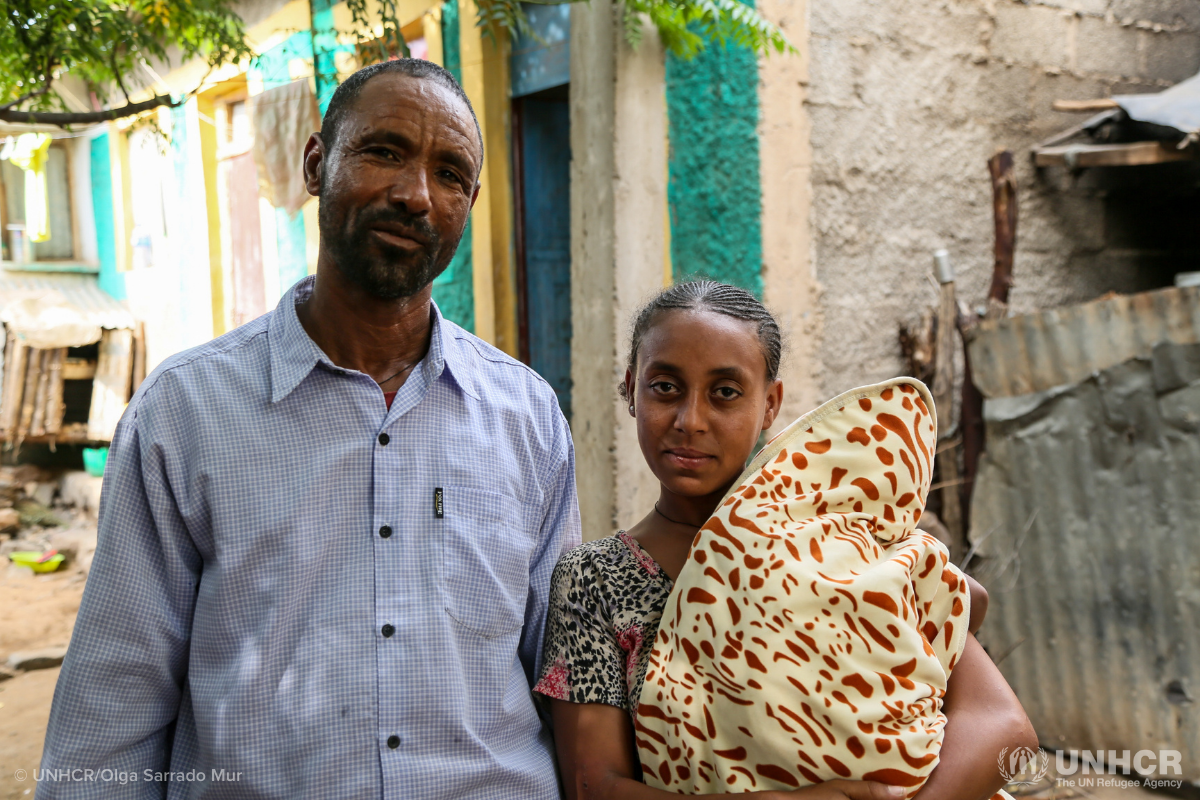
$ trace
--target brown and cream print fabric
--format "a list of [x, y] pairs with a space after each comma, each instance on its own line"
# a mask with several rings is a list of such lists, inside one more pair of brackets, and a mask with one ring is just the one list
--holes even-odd
[[679, 793], [738, 792], [793, 788], [836, 778], [873, 779], [917, 791], [937, 764], [945, 718], [941, 708], [948, 678], [966, 643], [969, 589], [941, 543], [916, 528], [930, 486], [937, 426], [930, 393], [920, 382], [903, 378], [847, 392], [800, 419], [775, 438], [756, 458], [699, 534], [669, 597], [652, 652], [636, 718], [636, 735], [646, 783]]

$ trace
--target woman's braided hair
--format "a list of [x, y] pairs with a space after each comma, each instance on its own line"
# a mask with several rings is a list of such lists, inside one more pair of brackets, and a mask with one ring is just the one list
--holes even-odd
[[[774, 381], [778, 375], [783, 349], [782, 335], [777, 320], [754, 295], [743, 289], [708, 279], [698, 279], [677, 284], [662, 291], [639, 310], [634, 319], [626, 368], [636, 375], [636, 360], [643, 337], [651, 327], [657, 315], [668, 310], [700, 310], [709, 311], [755, 324], [765, 360], [768, 381]], [[629, 400], [624, 382], [618, 388], [621, 398]]]

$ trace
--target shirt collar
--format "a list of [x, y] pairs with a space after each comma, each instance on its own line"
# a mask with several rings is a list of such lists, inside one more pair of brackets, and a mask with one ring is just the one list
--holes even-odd
[[[296, 303], [305, 299], [311, 294], [316, 276], [308, 276], [297, 283], [283, 295], [268, 324], [268, 343], [271, 375], [272, 403], [278, 402], [287, 397], [308, 375], [317, 364], [322, 364], [333, 371], [347, 374], [352, 371], [336, 366], [303, 329], [296, 312]], [[480, 400], [453, 326], [444, 319], [435, 302], [432, 306], [432, 332], [429, 350], [420, 366], [429, 384], [446, 371], [450, 372], [456, 384], [467, 394]]]

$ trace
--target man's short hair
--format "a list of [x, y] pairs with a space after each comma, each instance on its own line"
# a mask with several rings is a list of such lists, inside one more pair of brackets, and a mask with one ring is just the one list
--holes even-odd
[[358, 70], [338, 86], [329, 103], [323, 119], [320, 133], [327, 149], [332, 150], [336, 144], [343, 119], [353, 106], [363, 87], [372, 78], [386, 72], [396, 72], [410, 77], [429, 80], [449, 90], [466, 105], [473, 119], [478, 135], [482, 159], [483, 141], [481, 129], [472, 105], [467, 95], [453, 75], [441, 66], [427, 60], [412, 58], [399, 58], [370, 65]]

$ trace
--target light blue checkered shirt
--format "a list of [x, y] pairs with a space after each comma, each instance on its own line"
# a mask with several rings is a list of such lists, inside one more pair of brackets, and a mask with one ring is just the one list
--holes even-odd
[[101, 506], [99, 544], [50, 717], [38, 797], [341, 798], [514, 798], [558, 798], [550, 738], [539, 717], [529, 688], [536, 681], [550, 577], [560, 554], [580, 541], [571, 440], [551, 388], [531, 370], [435, 314], [430, 348], [387, 410], [381, 390], [368, 375], [336, 367], [302, 330], [294, 302], [311, 291], [311, 277], [288, 292], [275, 311], [201, 347], [176, 355], [152, 373], [130, 404], [111, 446]]

